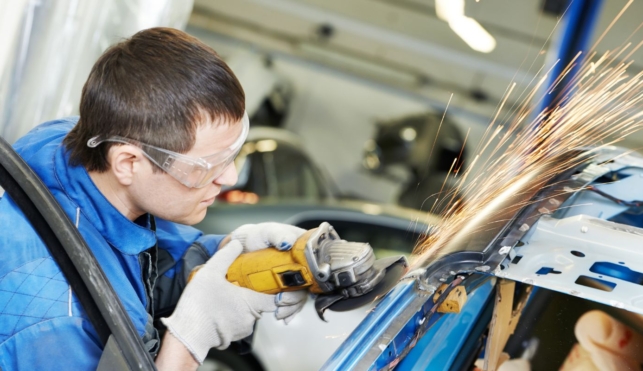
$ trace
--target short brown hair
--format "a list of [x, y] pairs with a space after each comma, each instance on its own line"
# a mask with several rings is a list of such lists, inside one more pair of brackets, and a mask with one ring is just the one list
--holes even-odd
[[193, 37], [179, 30], [167, 28], [153, 28], [139, 32], [130, 38], [109, 48], [95, 63], [83, 88], [80, 105], [80, 120], [63, 141], [70, 154], [71, 165], [83, 165], [89, 171], [104, 171], [108, 170], [107, 152], [113, 143], [105, 142], [96, 148], [87, 148], [87, 140], [98, 135], [104, 138], [115, 135], [133, 139], [162, 148], [181, 153], [189, 151], [195, 143], [195, 135], [198, 124], [208, 119], [232, 123], [242, 119], [245, 109], [245, 96], [239, 81], [214, 50]]

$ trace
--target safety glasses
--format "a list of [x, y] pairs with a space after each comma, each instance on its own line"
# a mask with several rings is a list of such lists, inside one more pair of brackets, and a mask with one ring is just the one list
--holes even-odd
[[171, 151], [140, 142], [136, 140], [117, 136], [113, 136], [104, 139], [97, 136], [89, 139], [87, 143], [87, 147], [94, 148], [104, 142], [113, 142], [127, 144], [131, 144], [139, 147], [147, 158], [153, 163], [187, 187], [192, 188], [200, 188], [204, 187], [212, 182], [224, 172], [226, 168], [232, 164], [246, 139], [249, 129], [249, 120], [246, 112], [242, 120], [242, 132], [238, 139], [229, 147], [219, 152], [209, 156], [199, 158], [195, 158]]

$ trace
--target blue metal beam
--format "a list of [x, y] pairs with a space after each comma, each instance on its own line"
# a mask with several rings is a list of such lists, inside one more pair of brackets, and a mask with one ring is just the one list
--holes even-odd
[[[549, 79], [545, 86], [548, 91], [553, 85], [555, 81], [581, 50], [585, 59], [586, 58], [592, 35], [599, 17], [603, 0], [571, 0], [562, 20], [556, 43], [551, 44], [549, 53], [551, 57], [549, 59], [551, 65], [558, 59], [558, 63], [554, 67], [549, 75]], [[578, 63], [579, 59], [567, 75], [557, 86], [551, 94], [546, 94], [540, 103], [538, 113], [546, 109], [555, 107], [557, 104], [557, 99], [565, 93], [569, 88], [568, 83], [578, 71], [579, 67]]]

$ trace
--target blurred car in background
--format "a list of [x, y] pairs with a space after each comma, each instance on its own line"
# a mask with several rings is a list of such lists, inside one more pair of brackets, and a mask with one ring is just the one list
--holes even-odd
[[236, 204], [255, 204], [261, 201], [292, 199], [311, 201], [318, 201], [333, 198], [336, 191], [332, 182], [311, 159], [298, 136], [288, 130], [268, 127], [251, 127], [248, 137], [235, 162], [239, 174], [237, 183], [231, 187], [224, 187], [217, 198], [217, 202]]
[[[440, 192], [446, 194], [454, 189], [454, 177], [448, 177], [450, 170], [454, 171], [462, 168], [466, 156], [465, 139], [455, 124], [448, 116], [444, 117], [435, 113], [420, 114], [378, 123], [374, 137], [365, 143], [363, 155], [363, 166], [375, 175], [392, 178], [396, 181], [404, 183], [397, 197], [397, 203], [402, 206], [416, 209], [427, 210], [432, 207], [435, 199]], [[394, 170], [402, 168], [407, 175], [402, 180]], [[439, 213], [439, 208], [433, 212]]]

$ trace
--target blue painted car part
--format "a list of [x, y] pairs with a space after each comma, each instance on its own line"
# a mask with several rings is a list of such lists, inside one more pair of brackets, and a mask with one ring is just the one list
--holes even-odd
[[[448, 282], [456, 275], [474, 272], [485, 272], [502, 275], [519, 262], [520, 266], [524, 265], [523, 261], [515, 258], [520, 255], [520, 242], [523, 238], [528, 241], [535, 230], [534, 226], [542, 216], [553, 217], [576, 211], [583, 196], [592, 195], [599, 197], [603, 204], [616, 204], [597, 193], [588, 191], [570, 192], [565, 189], [579, 190], [606, 176], [611, 176], [617, 172], [624, 173], [620, 182], [635, 182], [637, 170], [624, 170], [636, 163], [643, 163], [643, 159], [624, 152], [616, 148], [605, 148], [586, 163], [557, 176], [552, 183], [532, 198], [532, 202], [507, 223], [483, 251], [460, 251], [446, 255], [437, 260], [430, 262], [423, 274], [412, 283], [407, 280], [402, 282], [384, 298], [328, 361], [322, 369], [330, 370], [357, 369], [361, 370], [387, 368], [407, 355], [426, 330], [441, 320], [439, 313], [431, 317], [425, 316], [433, 306], [430, 296], [442, 282]], [[601, 190], [613, 194], [615, 183], [598, 181]], [[551, 265], [552, 269], [541, 277], [560, 276], [553, 271], [556, 265]], [[558, 210], [551, 215], [552, 205], [559, 205]], [[625, 207], [617, 204], [619, 210], [613, 210], [614, 213], [622, 212]], [[535, 274], [542, 265], [528, 273]], [[534, 306], [530, 301], [527, 308]], [[617, 192], [621, 199], [627, 199]]]
[[486, 332], [492, 317], [494, 307], [491, 303], [494, 297], [493, 295], [489, 297], [489, 303], [484, 306], [483, 311], [478, 320], [461, 347], [460, 352], [449, 369], [453, 371], [469, 371], [477, 358], [483, 358], [486, 344]]
[[409, 304], [418, 300], [426, 301], [430, 295], [419, 292], [415, 280], [408, 280], [400, 283], [392, 290], [360, 324], [351, 334], [349, 338], [342, 344], [340, 351], [336, 352], [321, 368], [323, 370], [350, 370], [357, 369], [357, 365], [362, 358], [375, 346], [375, 343], [387, 328], [395, 321], [400, 319], [402, 314]]
[[[493, 236], [487, 236], [490, 240], [482, 250], [470, 250], [464, 245], [460, 251], [448, 254], [430, 263], [419, 277], [402, 281], [390, 292], [383, 299], [352, 333], [321, 369], [326, 370], [341, 370], [348, 369], [371, 370], [389, 368], [408, 354], [429, 327], [439, 321], [440, 314], [430, 315], [434, 305], [431, 299], [432, 295], [440, 284], [451, 281], [457, 275], [466, 275], [477, 272], [490, 273], [503, 270], [515, 256], [511, 250], [528, 232], [529, 228], [524, 228], [525, 225], [530, 226], [540, 218], [543, 213], [549, 214], [547, 207], [552, 200], [561, 205], [572, 193], [563, 191], [566, 186], [577, 190], [595, 178], [593, 174], [581, 177], [572, 177], [578, 173], [585, 175], [581, 170], [587, 165], [583, 164], [577, 168], [570, 169], [553, 179], [550, 186], [544, 188], [532, 197], [534, 201], [512, 216], [503, 215], [502, 220], [508, 220]], [[474, 245], [481, 240], [476, 238]]]
[[542, 267], [535, 273], [538, 275], [554, 274], [558, 274], [562, 273], [560, 271], [556, 271], [554, 268], [548, 267]]
[[643, 242], [643, 223], [640, 190], [643, 186], [643, 156], [613, 147], [608, 147], [581, 172], [573, 176], [583, 185], [568, 189], [575, 194], [560, 205], [552, 215], [542, 216], [534, 226], [524, 245], [515, 247], [512, 252], [523, 257], [516, 265], [512, 263], [503, 271], [494, 272], [497, 276], [581, 297], [585, 299], [612, 306], [636, 313], [643, 313], [643, 306], [640, 301], [640, 289], [643, 282], [643, 264], [639, 247]]
[[[393, 367], [413, 349], [419, 339], [433, 326], [439, 324], [446, 315], [435, 313], [435, 309], [440, 305], [450, 290], [446, 290], [441, 296], [439, 302], [433, 303], [432, 296], [429, 292], [423, 290], [416, 280], [406, 279], [390, 292], [353, 332], [338, 351], [324, 365], [321, 370], [342, 370], [349, 369], [372, 370], [389, 369]], [[488, 285], [489, 276], [474, 275], [469, 277], [462, 283], [468, 291]], [[461, 282], [462, 278], [452, 281], [451, 289]], [[389, 338], [384, 333], [392, 329], [395, 335]], [[389, 339], [377, 344], [380, 339]], [[480, 311], [481, 306], [475, 310]]]
[[440, 295], [437, 301], [434, 302], [433, 297], [426, 301], [420, 310], [405, 325], [392, 339], [392, 340], [375, 361], [371, 369], [381, 370], [382, 369], [390, 369], [394, 367], [413, 349], [417, 342], [434, 324], [438, 323], [443, 314], [437, 312], [437, 308], [442, 304], [450, 292], [457, 286], [461, 284], [465, 277], [461, 276], [452, 281]]
[[[639, 207], [633, 207], [641, 195], [640, 189], [643, 189], [643, 168], [620, 168], [614, 171], [610, 171], [601, 177], [612, 177], [621, 178], [617, 181], [607, 182], [599, 184], [593, 184], [583, 186], [583, 191], [577, 192], [574, 196], [570, 198], [569, 202], [573, 202], [574, 207], [566, 208], [562, 208], [554, 215], [558, 218], [569, 217], [580, 215], [587, 215], [609, 220], [613, 218], [620, 218], [626, 211], [632, 215], [637, 215], [636, 210]], [[626, 174], [630, 176], [622, 176]]]
[[[486, 328], [489, 321], [482, 318], [486, 307], [494, 308], [490, 301], [493, 297], [494, 283], [489, 280], [469, 294], [467, 301], [461, 312], [457, 314], [444, 314], [417, 343], [408, 355], [397, 365], [396, 370], [449, 370], [459, 358], [466, 357], [469, 353], [463, 351], [463, 347], [470, 339], [474, 339], [472, 332], [479, 324], [483, 324], [482, 329]], [[479, 338], [479, 332], [475, 338]]]
[[589, 268], [590, 272], [626, 281], [640, 285], [643, 285], [643, 274], [621, 265], [609, 262], [596, 262]]

